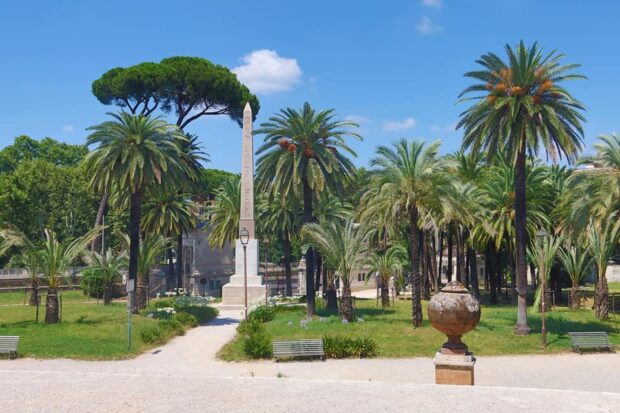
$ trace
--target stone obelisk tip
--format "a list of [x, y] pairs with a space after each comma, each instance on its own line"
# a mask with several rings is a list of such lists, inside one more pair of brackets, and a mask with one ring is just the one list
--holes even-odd
[[245, 106], [244, 107], [244, 113], [247, 112], [248, 112], [252, 113], [252, 109], [249, 103], [250, 102], [246, 102]]

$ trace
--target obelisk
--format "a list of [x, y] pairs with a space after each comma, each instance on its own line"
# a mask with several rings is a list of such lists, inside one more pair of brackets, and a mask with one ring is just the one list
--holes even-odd
[[247, 292], [249, 304], [265, 298], [265, 288], [262, 277], [258, 275], [258, 264], [259, 254], [258, 241], [255, 237], [254, 204], [254, 159], [252, 125], [253, 119], [251, 106], [246, 102], [243, 113], [242, 155], [241, 172], [241, 199], [239, 228], [240, 232], [244, 227], [250, 233], [244, 257], [244, 249], [240, 239], [236, 239], [235, 252], [235, 274], [230, 278], [230, 282], [222, 287], [222, 306], [244, 306], [244, 258], [247, 260]]

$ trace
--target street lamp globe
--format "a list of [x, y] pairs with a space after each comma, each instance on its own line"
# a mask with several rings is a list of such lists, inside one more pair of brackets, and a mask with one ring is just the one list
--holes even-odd
[[243, 246], [247, 246], [249, 242], [249, 237], [250, 235], [248, 230], [245, 227], [241, 229], [239, 233], [240, 241]]

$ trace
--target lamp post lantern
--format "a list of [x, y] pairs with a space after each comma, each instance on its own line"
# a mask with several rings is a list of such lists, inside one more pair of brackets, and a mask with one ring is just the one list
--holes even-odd
[[541, 291], [541, 340], [543, 348], [546, 348], [547, 344], [546, 335], [545, 312], [546, 302], [546, 284], [544, 262], [544, 242], [548, 236], [548, 234], [543, 228], [536, 233], [536, 237], [539, 239], [541, 248], [540, 251], [541, 255], [539, 258], [539, 268]]
[[241, 243], [243, 247], [244, 257], [244, 319], [247, 319], [248, 311], [247, 285], [247, 250], [246, 250], [249, 240], [250, 235], [248, 229], [244, 227], [240, 230], [239, 234], [239, 238]]

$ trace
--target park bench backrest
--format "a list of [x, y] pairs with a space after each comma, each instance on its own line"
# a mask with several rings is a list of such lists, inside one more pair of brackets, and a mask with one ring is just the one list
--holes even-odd
[[594, 349], [598, 348], [603, 349], [612, 349], [612, 345], [610, 341], [606, 332], [568, 332], [571, 339], [571, 344], [573, 348], [582, 349]]
[[324, 355], [323, 343], [322, 339], [303, 339], [305, 340], [285, 341], [273, 341], [273, 354], [275, 358], [284, 357], [295, 357], [318, 356], [323, 357]]
[[19, 340], [20, 336], [0, 336], [0, 353], [16, 353]]

